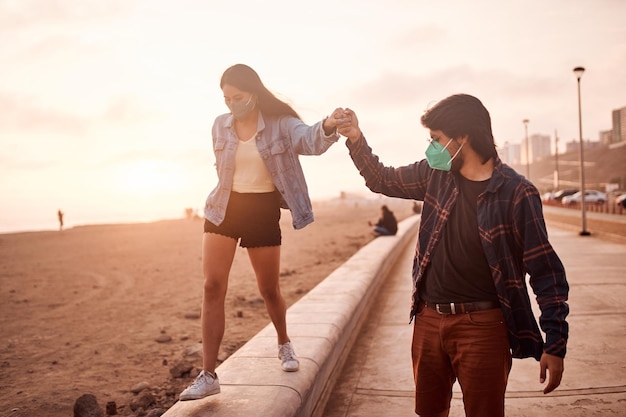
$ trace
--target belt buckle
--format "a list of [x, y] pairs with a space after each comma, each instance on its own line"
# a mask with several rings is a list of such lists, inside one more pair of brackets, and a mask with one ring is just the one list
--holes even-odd
[[453, 314], [453, 315], [456, 314], [456, 307], [454, 302], [450, 303], [449, 302], [450, 309], [450, 313], [442, 312], [440, 309], [440, 305], [439, 303], [435, 305], [437, 313], [442, 315]]

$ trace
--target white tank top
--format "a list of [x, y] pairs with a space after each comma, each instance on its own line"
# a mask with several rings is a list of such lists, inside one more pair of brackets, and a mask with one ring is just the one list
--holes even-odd
[[262, 193], [274, 191], [275, 187], [270, 174], [267, 169], [258, 151], [255, 140], [256, 134], [246, 141], [239, 140], [235, 156], [235, 164], [232, 190], [239, 193]]

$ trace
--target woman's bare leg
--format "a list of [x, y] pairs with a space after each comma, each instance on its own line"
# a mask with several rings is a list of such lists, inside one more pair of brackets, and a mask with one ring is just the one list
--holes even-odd
[[268, 313], [277, 332], [278, 340], [279, 345], [289, 342], [286, 325], [286, 303], [280, 291], [279, 283], [280, 255], [280, 246], [268, 246], [262, 247], [248, 248], [248, 253], [251, 263], [256, 275], [259, 290], [265, 302]]
[[228, 278], [236, 250], [237, 240], [221, 235], [204, 232], [202, 250], [202, 263], [204, 279], [204, 287], [202, 309], [202, 332], [203, 370], [214, 373], [216, 368], [218, 352], [224, 334], [225, 322], [225, 300], [228, 284]]

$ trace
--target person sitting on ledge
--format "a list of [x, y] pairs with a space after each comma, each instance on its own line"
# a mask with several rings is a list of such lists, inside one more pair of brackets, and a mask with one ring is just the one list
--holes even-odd
[[[393, 212], [384, 204], [381, 208], [382, 214], [379, 220], [374, 226], [373, 232], [378, 236], [387, 236], [396, 235], [398, 228], [397, 221]], [[367, 223], [371, 226], [373, 225], [371, 221]]]

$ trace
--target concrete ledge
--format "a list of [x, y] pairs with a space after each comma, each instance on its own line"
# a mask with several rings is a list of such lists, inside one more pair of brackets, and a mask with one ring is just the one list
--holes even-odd
[[[410, 242], [415, 242], [419, 216], [412, 216], [400, 222], [397, 236], [378, 237], [361, 249], [343, 265], [335, 270], [323, 281], [287, 310], [288, 331], [300, 361], [300, 371], [292, 373], [282, 372], [277, 358], [276, 333], [271, 323], [262, 330], [217, 368], [221, 386], [221, 393], [201, 400], [177, 402], [162, 416], [167, 417], [241, 417], [258, 416], [287, 417], [321, 417], [331, 391], [381, 285], [397, 257]], [[410, 300], [407, 295], [407, 324]]]

